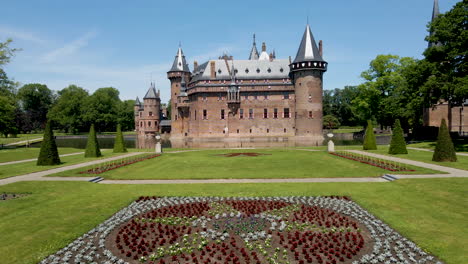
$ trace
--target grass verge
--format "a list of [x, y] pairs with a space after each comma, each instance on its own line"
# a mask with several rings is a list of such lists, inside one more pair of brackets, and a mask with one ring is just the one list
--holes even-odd
[[[39, 155], [40, 148], [19, 148], [15, 149], [8, 149], [0, 150], [0, 163], [14, 161], [37, 158]], [[83, 152], [85, 150], [73, 148], [58, 148], [58, 151], [60, 155], [79, 152]]]

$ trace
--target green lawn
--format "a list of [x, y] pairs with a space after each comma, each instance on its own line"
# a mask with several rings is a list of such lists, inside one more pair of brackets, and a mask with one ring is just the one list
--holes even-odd
[[449, 264], [465, 263], [468, 258], [466, 247], [468, 243], [468, 213], [466, 206], [468, 199], [466, 192], [468, 188], [468, 179], [416, 179], [412, 180], [400, 180], [390, 183], [324, 183], [306, 184], [302, 183], [266, 184], [201, 184], [179, 185], [106, 185], [76, 182], [21, 182], [0, 187], [0, 192], [32, 193], [19, 199], [0, 202], [0, 254], [2, 264], [28, 264], [36, 263], [48, 255], [65, 246], [79, 236], [87, 232], [141, 195], [176, 196], [281, 196], [302, 195], [307, 196], [330, 195], [349, 195], [362, 206], [423, 248]]
[[0, 166], [0, 179], [35, 172], [47, 170], [56, 168], [75, 164], [93, 160], [98, 159], [107, 158], [118, 155], [123, 155], [120, 153], [115, 154], [110, 150], [101, 150], [103, 155], [102, 157], [98, 158], [84, 158], [84, 154], [82, 155], [76, 155], [64, 157], [61, 158], [62, 164], [54, 166], [37, 166], [36, 161], [7, 165]]
[[369, 151], [369, 152], [402, 158], [434, 164], [442, 166], [450, 167], [459, 169], [468, 170], [468, 157], [459, 155], [457, 157], [457, 162], [436, 162], [432, 160], [433, 153], [431, 152], [408, 149], [408, 154], [392, 155], [388, 154], [388, 146], [378, 146], [378, 150], [373, 150]]
[[[18, 148], [16, 149], [6, 149], [0, 150], [0, 163], [12, 161], [22, 160], [29, 159], [37, 158], [39, 154], [40, 149], [38, 148]], [[83, 149], [69, 148], [58, 148], [59, 153], [60, 155], [65, 154], [80, 152], [81, 152], [85, 151]]]
[[[461, 139], [457, 140], [453, 140], [454, 145], [457, 152], [468, 152], [468, 139]], [[425, 142], [409, 144], [408, 145], [409, 147], [424, 148], [434, 150], [436, 145], [436, 142], [434, 141], [427, 141]]]
[[[237, 179], [260, 178], [318, 178], [325, 177], [329, 178], [344, 177], [379, 177], [390, 171], [331, 155], [324, 151], [306, 151], [291, 149], [274, 150], [268, 149], [254, 150], [206, 150], [172, 154], [168, 153], [156, 158], [140, 162], [100, 174], [99, 176], [108, 179], [217, 179], [223, 178]], [[266, 154], [261, 156], [253, 157], [240, 156], [234, 157], [219, 156], [225, 153], [238, 153], [240, 152], [252, 152]], [[84, 168], [57, 173], [50, 176], [89, 176], [88, 174], [79, 174]], [[417, 171], [411, 172], [404, 172], [415, 174], [438, 173], [435, 171], [423, 168], [411, 167]]]
[[17, 137], [14, 138], [10, 137], [6, 138], [2, 136], [0, 138], [0, 145], [3, 144], [8, 144], [23, 141], [37, 139], [41, 139], [43, 138], [43, 134], [18, 134]]

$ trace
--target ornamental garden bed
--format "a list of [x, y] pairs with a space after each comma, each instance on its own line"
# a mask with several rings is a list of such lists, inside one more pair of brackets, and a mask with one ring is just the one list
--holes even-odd
[[351, 152], [344, 151], [340, 151], [338, 152], [331, 152], [330, 154], [341, 157], [351, 160], [357, 161], [362, 163], [377, 167], [387, 170], [395, 172], [396, 171], [416, 171], [412, 169], [410, 169], [404, 164], [387, 160], [377, 158], [365, 155], [363, 155]]
[[155, 158], [160, 156], [160, 154], [148, 154], [150, 155], [146, 155], [121, 159], [106, 163], [100, 164], [96, 167], [90, 168], [84, 171], [78, 172], [81, 174], [99, 174], [112, 170], [139, 162], [150, 159]]
[[218, 156], [231, 157], [245, 156], [248, 157], [255, 157], [265, 155], [270, 155], [272, 154], [256, 153], [249, 152], [247, 153], [232, 153], [222, 154], [218, 154]]
[[234, 198], [212, 197], [142, 197], [104, 222], [54, 254], [47, 257], [40, 263], [135, 263], [161, 264], [166, 263], [256, 263], [353, 263], [442, 263], [432, 256], [376, 218], [347, 197], [244, 197]]
[[4, 201], [8, 200], [15, 199], [29, 195], [30, 194], [24, 194], [8, 193], [1, 193], [0, 196], [0, 201]]

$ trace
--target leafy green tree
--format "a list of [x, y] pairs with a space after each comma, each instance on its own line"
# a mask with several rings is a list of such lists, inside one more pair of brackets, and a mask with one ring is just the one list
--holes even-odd
[[135, 100], [126, 100], [124, 101], [119, 103], [118, 106], [118, 115], [117, 122], [120, 124], [123, 131], [133, 131], [135, 128], [135, 117], [134, 108]]
[[167, 109], [166, 107], [167, 111], [167, 119], [170, 120], [171, 118], [172, 107], [171, 106], [171, 100], [169, 100], [167, 104]]
[[53, 132], [52, 127], [51, 121], [48, 121], [45, 128], [43, 142], [42, 140], [40, 152], [37, 162], [37, 165], [57, 165], [61, 163], [56, 144]]
[[90, 128], [85, 153], [85, 157], [99, 157], [101, 156], [101, 152], [99, 146], [96, 133], [94, 126], [94, 124], [92, 124]]
[[112, 87], [98, 88], [94, 93], [85, 100], [83, 111], [83, 116], [84, 120], [88, 123], [95, 123], [98, 131], [114, 131], [118, 121], [119, 105], [121, 102], [119, 98], [119, 91]]
[[441, 162], [447, 162], [445, 161], [456, 162], [457, 158], [454, 146], [450, 136], [449, 130], [448, 130], [445, 119], [442, 119], [441, 124], [439, 130], [435, 151], [434, 151], [432, 160], [434, 161]]
[[117, 131], [114, 144], [113, 153], [122, 153], [127, 152], [127, 149], [126, 149], [123, 135], [120, 124], [118, 124], [117, 127]]
[[374, 132], [373, 127], [371, 120], [368, 120], [364, 138], [363, 147], [364, 150], [377, 150], [376, 139]]
[[356, 98], [358, 94], [358, 90], [356, 86], [346, 86], [342, 89], [337, 88], [333, 90], [325, 90], [323, 96], [323, 111], [324, 115], [332, 115], [336, 117], [342, 125], [353, 126], [362, 124], [362, 121], [357, 119], [352, 110], [352, 101]]
[[9, 97], [0, 95], [0, 133], [4, 135], [6, 137], [16, 128], [14, 124], [15, 110], [15, 106], [14, 104]]
[[21, 102], [22, 108], [25, 113], [26, 117], [28, 121], [31, 125], [30, 129], [26, 128], [25, 130], [35, 130], [44, 128], [44, 126], [47, 120], [47, 114], [52, 105], [54, 101], [54, 97], [53, 93], [47, 86], [42, 84], [33, 83], [31, 84], [27, 84], [21, 87], [18, 91], [18, 98]]
[[340, 122], [339, 121], [335, 116], [331, 115], [325, 115], [323, 118], [323, 127], [329, 129], [335, 129], [339, 127], [340, 126]]
[[4, 42], [0, 42], [0, 133], [5, 135], [6, 138], [10, 134], [15, 134], [18, 132], [18, 128], [17, 123], [15, 119], [17, 111], [19, 113], [19, 107], [17, 102], [16, 93], [16, 89], [18, 84], [9, 79], [3, 68], [11, 59], [18, 50], [10, 47], [12, 40], [8, 39]]
[[[450, 109], [455, 106], [461, 106], [468, 98], [468, 25], [468, 1], [464, 0], [457, 3], [451, 10], [444, 14], [439, 15], [428, 27], [430, 34], [426, 39], [430, 43], [437, 43], [429, 46], [424, 53], [427, 62], [431, 64], [433, 71], [431, 75], [423, 87], [426, 94], [430, 95], [431, 105], [438, 104], [441, 100], [447, 102]], [[451, 111], [449, 111], [448, 120], [448, 126], [450, 131], [452, 126], [452, 120]]]
[[0, 67], [10, 62], [12, 56], [13, 57], [15, 53], [15, 52], [19, 51], [19, 49], [11, 48], [10, 45], [11, 44], [13, 40], [12, 39], [8, 39], [4, 42], [0, 42]]
[[79, 132], [85, 131], [87, 126], [85, 124], [83, 115], [84, 109], [84, 101], [86, 101], [89, 96], [88, 92], [84, 89], [75, 85], [70, 85], [58, 92], [58, 98], [56, 102], [49, 112], [48, 117], [53, 120], [61, 126], [61, 128], [71, 133], [75, 134]]
[[397, 118], [393, 127], [393, 131], [389, 150], [388, 154], [408, 154], [406, 147], [406, 143], [404, 138], [404, 134], [400, 124], [400, 122]]

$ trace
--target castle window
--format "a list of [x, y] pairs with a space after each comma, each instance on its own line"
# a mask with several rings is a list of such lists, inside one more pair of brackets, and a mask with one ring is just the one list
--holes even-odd
[[250, 128], [249, 133], [252, 133], [252, 129], [251, 130]]
[[194, 120], [197, 120], [197, 110], [195, 110], [194, 113]]
[[287, 131], [285, 127], [284, 129], [284, 133], [288, 132]]
[[311, 111], [309, 111], [309, 118], [313, 118], [313, 112]]
[[282, 117], [286, 118], [290, 118], [290, 113], [289, 108], [284, 108], [284, 113], [283, 114], [284, 116]]
[[142, 117], [142, 112], [139, 112], [139, 117]]
[[234, 73], [237, 74], [238, 72], [237, 68], [236, 70], [235, 68]]
[[253, 109], [249, 109], [249, 119], [253, 119], [254, 117]]
[[205, 108], [203, 111], [203, 119], [206, 120], [207, 120], [207, 111]]
[[257, 100], [258, 99], [256, 94], [255, 96], [254, 94], [254, 100]]
[[221, 74], [222, 71], [220, 70], [222, 69], [218, 69], [218, 74]]
[[154, 123], [154, 124], [156, 128], [158, 124], [156, 120]]
[[150, 111], [149, 114], [149, 116], [153, 116], [153, 112]]
[[239, 130], [238, 128], [237, 131], [238, 135], [240, 131]]
[[267, 129], [267, 133], [269, 133], [269, 129]]
[[249, 72], [248, 68], [246, 68], [245, 71], [246, 74], [250, 73]]
[[269, 109], [265, 108], [263, 114], [263, 118], [266, 118], [264, 119], [268, 118], [268, 110]]
[[152, 122], [148, 121], [148, 127], [151, 127], [151, 123]]
[[225, 118], [225, 110], [223, 109], [221, 109], [221, 119], [224, 120]]
[[268, 100], [268, 94], [265, 93], [264, 96], [264, 100]]
[[258, 73], [260, 73], [260, 69], [258, 67], [256, 71]]
[[218, 101], [220, 101], [222, 97], [222, 95], [220, 94], [218, 94]]
[[203, 101], [206, 101], [207, 99], [207, 95], [205, 94], [204, 93], [202, 99], [203, 97]]
[[240, 119], [243, 119], [244, 117], [244, 113], [243, 109], [240, 109], [239, 111], [239, 115]]
[[274, 119], [278, 118], [278, 109], [276, 108], [274, 108], [273, 118], [276, 118]]
[[289, 92], [288, 94], [287, 92], [283, 94], [283, 99], [287, 99], [285, 100], [290, 99], [289, 97]]
[[143, 122], [140, 122], [140, 127], [143, 127]]
[[280, 69], [281, 74], [284, 70], [283, 68], [280, 68]]
[[178, 115], [175, 115], [175, 120], [178, 120]]
[[271, 68], [268, 68], [267, 71], [269, 73], [271, 73]]

